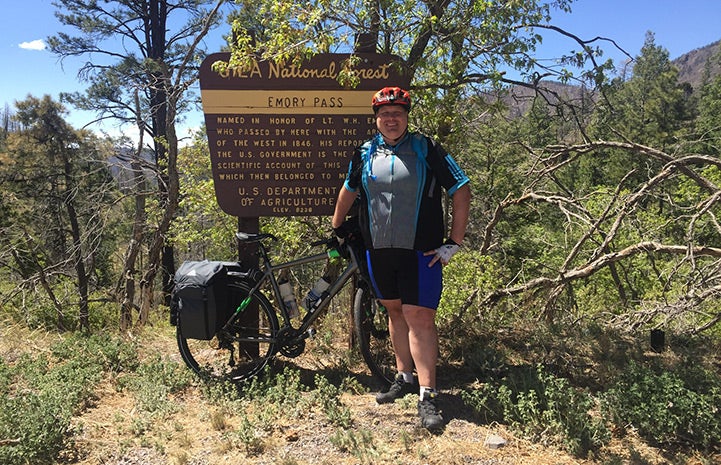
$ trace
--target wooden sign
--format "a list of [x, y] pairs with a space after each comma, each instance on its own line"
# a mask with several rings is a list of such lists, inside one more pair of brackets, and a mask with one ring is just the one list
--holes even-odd
[[256, 61], [248, 69], [231, 69], [221, 75], [211, 69], [213, 63], [220, 60], [227, 62], [231, 56], [227, 53], [212, 54], [203, 61], [200, 73], [201, 96], [209, 143], [216, 198], [224, 212], [239, 217], [332, 215], [338, 191], [342, 185], [353, 149], [375, 134], [374, 119], [371, 108], [371, 99], [375, 92], [385, 86], [408, 86], [408, 80], [400, 74], [392, 56], [373, 54], [355, 54], [362, 60], [355, 68], [361, 83], [352, 89], [342, 87], [336, 79], [348, 54], [321, 54], [299, 65]]

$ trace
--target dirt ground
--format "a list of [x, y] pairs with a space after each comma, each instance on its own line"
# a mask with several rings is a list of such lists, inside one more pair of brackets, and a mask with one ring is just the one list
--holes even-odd
[[[453, 387], [453, 380], [443, 371], [439, 372], [440, 404], [447, 425], [441, 434], [432, 435], [420, 426], [416, 409], [416, 398], [409, 396], [393, 404], [377, 405], [374, 399], [376, 384], [362, 369], [354, 375], [369, 391], [357, 394], [343, 393], [342, 404], [351, 410], [352, 428], [345, 430], [331, 423], [322, 412], [308, 412], [302, 419], [284, 418], [264, 429], [254, 431], [253, 448], [228, 439], [235, 432], [242, 430], [242, 416], [219, 412], [220, 408], [209, 403], [202, 397], [200, 388], [190, 388], [174, 400], [178, 412], [160, 422], [144, 426], [145, 430], [140, 435], [133, 425], [140, 417], [131, 394], [117, 391], [110, 382], [102, 384], [97, 394], [98, 402], [77, 419], [84, 432], [76, 439], [78, 465], [212, 465], [243, 463], [247, 464], [326, 465], [386, 464], [408, 465], [443, 464], [509, 465], [622, 464], [652, 465], [669, 463], [657, 450], [647, 446], [630, 431], [621, 439], [615, 439], [594, 458], [578, 459], [553, 446], [533, 443], [516, 436], [503, 425], [482, 423], [475, 419]], [[292, 361], [292, 366], [301, 369], [301, 377], [309, 378], [328, 362], [318, 360], [312, 352]], [[160, 338], [154, 342], [155, 348], [175, 359], [173, 338]], [[686, 464], [705, 463], [692, 459]], [[339, 446], [339, 434], [343, 445]]]
[[[78, 414], [74, 422], [77, 432], [70, 447], [58, 463], [82, 465], [219, 465], [223, 464], [338, 465], [383, 464], [411, 465], [440, 464], [510, 465], [617, 464], [650, 465], [673, 463], [696, 465], [716, 463], [713, 459], [692, 456], [682, 461], [666, 459], [660, 451], [646, 445], [630, 429], [590, 458], [576, 459], [554, 445], [537, 444], [516, 436], [502, 424], [484, 424], [474, 417], [459, 395], [453, 374], [441, 370], [439, 374], [440, 406], [448, 423], [442, 433], [433, 435], [420, 427], [416, 409], [416, 399], [411, 395], [393, 404], [377, 405], [373, 397], [377, 386], [361, 366], [358, 371], [348, 370], [368, 392], [342, 394], [342, 404], [350, 410], [352, 422], [348, 430], [331, 423], [323, 412], [306, 412], [300, 419], [286, 414], [271, 424], [250, 431], [244, 430], [244, 420], [255, 424], [255, 417], [229, 412], [207, 400], [200, 383], [172, 397], [172, 412], [151, 418], [138, 405], [137, 397], [130, 389], [118, 389], [117, 380], [105, 379], [96, 389], [94, 401]], [[143, 336], [141, 357], [159, 356], [181, 363], [171, 328], [153, 330], [153, 337]], [[34, 333], [0, 340], [0, 354], [19, 350], [17, 347], [42, 349], [49, 343], [47, 334]], [[327, 368], [334, 355], [322, 350], [328, 360], [320, 360], [310, 349], [309, 353], [291, 361], [301, 372], [301, 377], [312, 379], [313, 374]], [[489, 443], [502, 442], [501, 447]]]
[[[129, 432], [135, 414], [133, 398], [116, 392], [108, 385], [98, 393], [98, 403], [77, 419], [84, 432], [76, 439], [78, 458], [73, 463], [85, 465], [159, 465], [172, 464], [213, 465], [243, 463], [248, 464], [331, 464], [335, 465], [368, 464], [485, 464], [490, 465], [513, 464], [569, 464], [594, 463], [577, 460], [558, 450], [530, 443], [516, 438], [501, 425], [480, 425], [465, 419], [463, 412], [453, 409], [453, 396], [446, 395], [441, 403], [449, 423], [441, 434], [432, 435], [420, 427], [413, 402], [399, 402], [389, 405], [377, 405], [371, 394], [357, 395], [343, 394], [342, 401], [352, 412], [353, 425], [348, 435], [351, 439], [355, 435], [360, 450], [341, 450], [330, 439], [339, 429], [320, 414], [295, 422], [287, 418], [270, 431], [256, 431], [261, 443], [252, 451], [230, 445], [223, 433], [239, 428], [238, 418], [226, 416], [227, 423], [221, 431], [212, 425], [212, 408], [193, 390], [176, 400], [180, 405], [179, 413], [159, 424], [152, 425], [143, 438]], [[495, 435], [505, 439], [505, 445], [496, 449], [485, 445], [485, 441]], [[656, 459], [640, 463], [665, 463]], [[362, 439], [364, 434], [372, 439]]]

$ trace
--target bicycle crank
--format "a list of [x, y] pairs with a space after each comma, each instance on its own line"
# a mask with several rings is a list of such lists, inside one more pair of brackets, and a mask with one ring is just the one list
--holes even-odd
[[305, 334], [298, 334], [297, 331], [290, 327], [284, 327], [279, 330], [277, 337], [278, 343], [280, 347], [279, 352], [285, 356], [290, 358], [294, 358], [302, 354], [305, 349]]

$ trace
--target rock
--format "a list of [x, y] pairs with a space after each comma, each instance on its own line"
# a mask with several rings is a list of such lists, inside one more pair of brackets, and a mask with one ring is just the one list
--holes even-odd
[[490, 434], [486, 439], [484, 443], [485, 446], [491, 449], [498, 449], [504, 446], [508, 442], [504, 438], [495, 434]]

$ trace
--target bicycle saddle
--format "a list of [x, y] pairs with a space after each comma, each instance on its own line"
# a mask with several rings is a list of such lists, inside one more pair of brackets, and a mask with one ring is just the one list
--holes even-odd
[[266, 238], [270, 238], [275, 241], [278, 241], [277, 237], [272, 234], [266, 233], [256, 233], [236, 232], [235, 235], [238, 241], [247, 243], [252, 242], [258, 242]]

